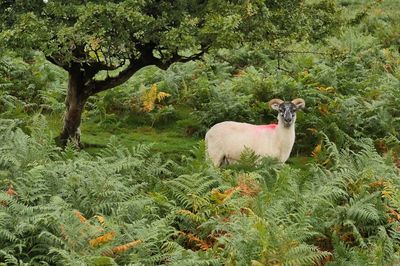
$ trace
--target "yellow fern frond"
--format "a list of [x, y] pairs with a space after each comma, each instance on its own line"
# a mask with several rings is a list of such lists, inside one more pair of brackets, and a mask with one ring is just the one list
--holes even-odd
[[148, 113], [152, 111], [156, 108], [156, 102], [159, 102], [166, 98], [172, 96], [168, 93], [164, 92], [159, 92], [157, 86], [157, 84], [153, 84], [150, 89], [145, 91], [141, 97], [142, 103], [142, 110]]
[[323, 143], [319, 143], [313, 150], [311, 153], [311, 156], [314, 157], [319, 156], [317, 155], [321, 152], [322, 144]]
[[101, 225], [104, 225], [105, 221], [105, 218], [103, 217], [104, 216], [98, 215], [93, 216], [96, 218]]
[[157, 95], [157, 100], [160, 101], [161, 101], [166, 98], [172, 96], [168, 93], [164, 92], [159, 92]]
[[78, 218], [81, 223], [83, 223], [87, 221], [87, 220], [83, 215], [82, 213], [78, 211], [74, 211], [74, 215]]
[[135, 241], [129, 242], [123, 245], [115, 246], [117, 247], [112, 248], [112, 252], [115, 254], [118, 254], [126, 251], [137, 246], [138, 245], [144, 241], [141, 240], [137, 240]]
[[151, 88], [142, 95], [143, 109], [146, 112], [151, 112], [155, 107], [155, 102], [157, 99], [158, 92], [157, 85], [155, 84], [153, 84]]
[[96, 247], [97, 246], [108, 242], [112, 240], [116, 235], [117, 234], [113, 231], [110, 232], [105, 234], [89, 241], [89, 242], [92, 247]]
[[235, 186], [237, 187], [233, 187], [221, 193], [218, 189], [212, 189], [211, 194], [212, 198], [219, 203], [223, 203], [231, 198], [235, 192], [240, 190], [240, 186]]

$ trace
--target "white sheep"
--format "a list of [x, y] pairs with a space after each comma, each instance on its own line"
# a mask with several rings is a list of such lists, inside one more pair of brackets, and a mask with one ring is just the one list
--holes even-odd
[[279, 111], [278, 118], [278, 124], [258, 125], [229, 121], [219, 123], [210, 128], [205, 137], [206, 147], [208, 155], [215, 166], [219, 167], [224, 164], [230, 164], [239, 160], [242, 152], [247, 148], [253, 150], [255, 154], [263, 157], [268, 156], [276, 158], [281, 162], [285, 162], [289, 158], [295, 139], [295, 131], [296, 111], [305, 107], [305, 100], [298, 98], [288, 102], [278, 99], [273, 99], [269, 101], [269, 106], [273, 109]]

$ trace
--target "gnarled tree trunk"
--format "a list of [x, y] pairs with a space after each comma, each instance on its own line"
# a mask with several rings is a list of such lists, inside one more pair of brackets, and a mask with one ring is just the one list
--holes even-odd
[[82, 145], [80, 141], [80, 130], [81, 116], [84, 109], [85, 104], [90, 95], [89, 96], [88, 92], [85, 87], [84, 72], [78, 67], [76, 68], [72, 68], [69, 72], [69, 78], [67, 95], [65, 101], [66, 109], [63, 128], [59, 138], [60, 138], [60, 145], [65, 146], [69, 140], [78, 148], [82, 148]]

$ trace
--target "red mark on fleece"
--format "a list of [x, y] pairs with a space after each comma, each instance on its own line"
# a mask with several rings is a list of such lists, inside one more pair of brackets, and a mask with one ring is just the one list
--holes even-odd
[[276, 124], [269, 124], [267, 125], [260, 125], [256, 126], [256, 129], [259, 130], [274, 130], [276, 129], [278, 125]]

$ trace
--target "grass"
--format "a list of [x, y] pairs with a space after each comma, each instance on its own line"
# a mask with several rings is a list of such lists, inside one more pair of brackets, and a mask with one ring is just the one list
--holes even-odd
[[[134, 146], [138, 144], [153, 144], [151, 149], [155, 152], [160, 152], [166, 157], [175, 160], [179, 160], [183, 154], [187, 154], [201, 139], [192, 137], [186, 135], [183, 129], [179, 127], [174, 123], [169, 124], [159, 128], [155, 128], [147, 126], [139, 126], [131, 123], [107, 124], [101, 124], [92, 119], [87, 118], [82, 122], [81, 129], [82, 134], [81, 139], [85, 147], [84, 150], [92, 154], [96, 153], [104, 147], [112, 136], [116, 137], [121, 144], [127, 146]], [[48, 123], [51, 133], [54, 136], [58, 135], [62, 127], [62, 118], [58, 115], [47, 116]]]

